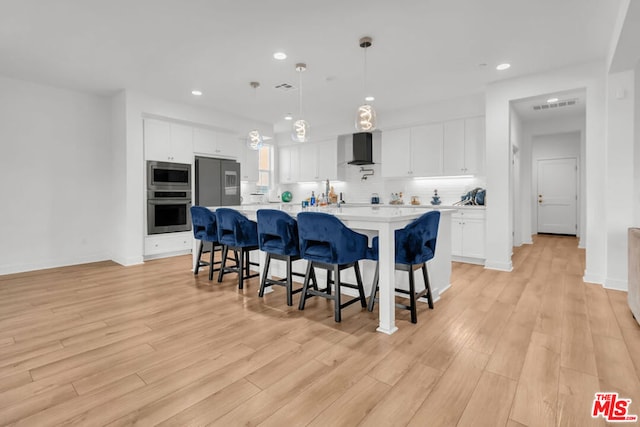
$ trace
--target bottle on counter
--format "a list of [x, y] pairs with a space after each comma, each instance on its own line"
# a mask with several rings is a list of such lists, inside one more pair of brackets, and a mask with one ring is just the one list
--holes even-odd
[[316, 204], [316, 199], [314, 191], [312, 191], [310, 201], [310, 206], [315, 206]]

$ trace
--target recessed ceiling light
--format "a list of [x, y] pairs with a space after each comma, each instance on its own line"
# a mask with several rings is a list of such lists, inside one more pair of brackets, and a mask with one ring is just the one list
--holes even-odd
[[289, 113], [285, 115], [284, 119], [287, 120], [292, 120], [293, 116], [292, 118], [292, 115]]
[[507, 69], [510, 68], [511, 65], [508, 63], [501, 63], [503, 64], [499, 64], [496, 68], [496, 70], [502, 71]]
[[370, 102], [375, 100], [375, 97], [371, 96], [367, 96], [366, 98], [365, 96], [365, 101]]
[[550, 103], [555, 103], [559, 101], [560, 100], [556, 97], [552, 97], [554, 98], [550, 98], [545, 102]]
[[191, 93], [196, 96], [200, 96], [204, 93], [202, 91], [198, 90], [192, 90], [192, 92]]
[[287, 55], [283, 52], [277, 52], [273, 54], [274, 59], [281, 60], [283, 60], [287, 58]]

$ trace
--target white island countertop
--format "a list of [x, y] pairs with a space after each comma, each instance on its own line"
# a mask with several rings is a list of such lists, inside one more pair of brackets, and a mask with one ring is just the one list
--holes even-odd
[[[402, 228], [426, 212], [436, 210], [441, 213], [435, 257], [428, 263], [430, 281], [434, 299], [438, 299], [441, 292], [450, 287], [451, 263], [451, 215], [456, 209], [439, 208], [435, 209], [428, 207], [393, 205], [384, 207], [378, 206], [340, 206], [331, 205], [324, 207], [311, 207], [304, 210], [311, 212], [323, 212], [334, 215], [343, 221], [348, 227], [366, 232], [370, 235], [377, 235], [379, 239], [379, 322], [378, 331], [388, 334], [394, 333], [397, 329], [395, 322], [395, 294], [394, 290], [396, 286], [395, 273], [395, 231]], [[227, 206], [241, 212], [251, 219], [256, 220], [256, 211], [260, 209], [278, 209], [289, 213], [294, 216], [303, 211], [300, 205], [283, 203], [277, 204], [272, 203], [259, 205]], [[261, 271], [263, 262], [263, 256], [261, 256]], [[215, 211], [216, 207], [209, 207]]]

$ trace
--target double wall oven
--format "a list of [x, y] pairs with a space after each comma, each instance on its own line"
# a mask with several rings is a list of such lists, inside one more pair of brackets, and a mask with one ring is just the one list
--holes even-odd
[[191, 230], [190, 208], [192, 203], [191, 194], [191, 165], [187, 164], [151, 161], [147, 161], [147, 222], [149, 235], [185, 231]]

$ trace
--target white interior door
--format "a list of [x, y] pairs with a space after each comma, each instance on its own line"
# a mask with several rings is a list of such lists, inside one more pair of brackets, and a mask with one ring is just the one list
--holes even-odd
[[538, 233], [547, 233], [577, 235], [577, 163], [576, 158], [564, 158], [560, 159], [537, 160], [537, 179]]

